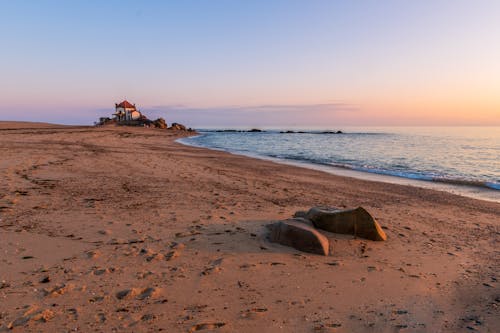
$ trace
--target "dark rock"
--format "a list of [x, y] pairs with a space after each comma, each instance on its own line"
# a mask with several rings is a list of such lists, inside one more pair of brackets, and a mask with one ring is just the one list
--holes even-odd
[[294, 213], [293, 217], [296, 218], [306, 218], [307, 214], [307, 212], [305, 211], [298, 211]]
[[323, 255], [328, 255], [329, 251], [329, 242], [327, 238], [312, 227], [302, 222], [291, 220], [281, 221], [271, 225], [271, 230], [269, 238], [270, 241], [284, 245], [289, 246], [301, 251]]
[[306, 218], [312, 221], [315, 227], [321, 229], [334, 233], [349, 234], [375, 241], [385, 241], [387, 237], [385, 233], [377, 222], [364, 208], [360, 207], [354, 209], [342, 210], [313, 207], [307, 213]]

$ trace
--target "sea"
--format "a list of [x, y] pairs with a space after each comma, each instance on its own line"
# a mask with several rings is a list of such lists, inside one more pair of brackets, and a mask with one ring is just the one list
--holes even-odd
[[436, 189], [485, 200], [500, 202], [500, 127], [345, 127], [343, 128], [301, 128], [266, 128], [252, 131], [248, 129], [197, 129], [199, 135], [178, 140], [184, 144], [213, 149], [314, 169], [345, 176]]

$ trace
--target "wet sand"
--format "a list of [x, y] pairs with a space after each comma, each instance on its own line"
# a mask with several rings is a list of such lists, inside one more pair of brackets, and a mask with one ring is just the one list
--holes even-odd
[[[185, 134], [156, 129], [71, 127], [7, 122], [0, 124], [0, 317], [0, 331], [12, 331], [185, 332], [205, 331], [226, 332], [452, 332], [468, 331], [495, 332], [499, 328], [500, 204], [472, 199], [432, 190], [356, 179], [178, 144], [174, 140]], [[265, 225], [316, 205], [345, 208], [363, 206], [375, 216], [388, 236], [387, 242], [373, 242], [345, 235], [328, 234], [331, 254], [327, 257], [310, 254], [267, 242]]]

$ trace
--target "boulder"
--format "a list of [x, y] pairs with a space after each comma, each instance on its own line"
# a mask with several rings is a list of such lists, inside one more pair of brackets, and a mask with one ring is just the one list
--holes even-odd
[[327, 238], [309, 225], [300, 221], [294, 220], [289, 220], [281, 221], [271, 225], [271, 230], [269, 238], [270, 241], [284, 245], [289, 246], [301, 251], [323, 255], [328, 255], [329, 251], [329, 242]]
[[386, 235], [378, 223], [364, 208], [360, 207], [353, 209], [344, 210], [332, 209], [328, 209], [317, 207], [312, 207], [307, 213], [305, 218], [311, 220], [316, 228], [325, 230], [333, 233], [350, 234], [363, 238], [376, 241], [385, 241], [387, 237]]
[[187, 129], [184, 125], [177, 123], [172, 123], [171, 127], [170, 128], [174, 130], [177, 130], [186, 131]]
[[153, 123], [156, 128], [159, 128], [164, 129], [168, 127], [167, 124], [163, 118], [159, 118], [157, 119], [153, 122]]

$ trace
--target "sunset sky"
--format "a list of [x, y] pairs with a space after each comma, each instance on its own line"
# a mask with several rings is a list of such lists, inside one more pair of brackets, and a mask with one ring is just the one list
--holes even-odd
[[500, 0], [367, 1], [216, 1], [20, 1], [0, 0], [0, 120], [28, 120], [91, 125], [96, 117], [110, 115], [116, 102], [126, 99], [134, 103], [151, 118], [160, 116], [195, 127], [212, 126], [281, 126], [392, 125], [500, 125]]

